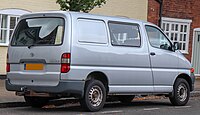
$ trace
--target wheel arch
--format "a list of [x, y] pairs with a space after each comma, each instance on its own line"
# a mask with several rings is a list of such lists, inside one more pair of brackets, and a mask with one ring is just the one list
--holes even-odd
[[98, 71], [94, 71], [90, 73], [89, 73], [86, 79], [86, 82], [92, 79], [95, 79], [101, 81], [104, 85], [106, 89], [106, 93], [110, 92], [109, 91], [109, 87], [108, 86], [109, 82], [108, 78], [105, 73]]
[[174, 83], [175, 85], [176, 80], [179, 78], [185, 79], [188, 83], [190, 88], [190, 91], [192, 91], [192, 79], [191, 78], [188, 74], [182, 73], [178, 75], [174, 81], [173, 85]]

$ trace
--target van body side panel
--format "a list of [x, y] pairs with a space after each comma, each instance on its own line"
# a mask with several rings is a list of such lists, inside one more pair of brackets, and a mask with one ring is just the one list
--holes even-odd
[[155, 49], [157, 48], [150, 47], [150, 51], [155, 52], [156, 54], [155, 56], [151, 56], [152, 69], [154, 78], [154, 83], [155, 87], [156, 85], [173, 86], [174, 77], [175, 79], [178, 76], [179, 72], [178, 67], [178, 63], [179, 59], [177, 53], [175, 52], [168, 51], [160, 49]]
[[[144, 31], [148, 32], [146, 34], [148, 41], [150, 56], [151, 66], [153, 74], [154, 82], [155, 92], [160, 92], [160, 91], [169, 87], [169, 92], [171, 92], [173, 88], [174, 80], [179, 74], [178, 66], [179, 64], [179, 57], [178, 53], [167, 49], [163, 49], [161, 44], [167, 44], [168, 41], [170, 44], [170, 41], [166, 39], [168, 38], [162, 33], [162, 31], [155, 26], [152, 25], [144, 25], [144, 27], [146, 26], [146, 30]], [[164, 36], [166, 38], [161, 38]], [[162, 41], [165, 40], [167, 41]], [[153, 54], [155, 55], [150, 55]]]
[[[180, 53], [182, 52], [178, 52], [179, 56], [179, 65], [178, 66], [179, 70], [179, 74], [185, 74], [189, 76], [192, 82], [192, 87], [190, 91], [193, 91], [194, 90], [194, 86], [195, 80], [196, 79], [194, 73], [191, 73], [190, 70], [192, 67], [191, 63], [184, 57], [185, 56]], [[174, 81], [175, 83], [175, 80]]]
[[[104, 44], [92, 43], [84, 43], [79, 41], [79, 36], [77, 30], [80, 27], [77, 23], [79, 17], [74, 16], [73, 14], [72, 25], [73, 23], [72, 30], [72, 41], [71, 58], [72, 56], [71, 65], [71, 69], [67, 76], [62, 76], [62, 79], [71, 80], [85, 80], [90, 73], [96, 71], [104, 73], [108, 78], [109, 84], [109, 91], [113, 93], [118, 93], [120, 88], [117, 89], [112, 86], [116, 86], [118, 87], [123, 86], [136, 86], [141, 87], [147, 86], [151, 87], [140, 91], [149, 92], [153, 92], [153, 83], [152, 72], [150, 66], [149, 53], [147, 49], [147, 46], [146, 39], [144, 39], [144, 34], [140, 29], [141, 37], [141, 47], [132, 47], [112, 46], [110, 43], [109, 30], [107, 24], [108, 20], [104, 19], [105, 24], [107, 28], [107, 35], [109, 43]], [[101, 18], [95, 17], [87, 17], [90, 21], [93, 20], [101, 20]], [[130, 92], [134, 92], [134, 89], [131, 89]], [[135, 22], [131, 22], [134, 23], [140, 24], [141, 23]], [[117, 20], [114, 20], [110, 19], [110, 20], [115, 21]], [[98, 26], [96, 29], [98, 30]]]

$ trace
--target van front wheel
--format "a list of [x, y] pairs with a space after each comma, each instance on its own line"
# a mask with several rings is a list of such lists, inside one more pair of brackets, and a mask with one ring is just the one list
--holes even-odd
[[88, 111], [92, 111], [93, 112], [98, 111], [102, 109], [105, 103], [106, 97], [106, 89], [102, 82], [98, 80], [91, 80], [87, 82], [86, 81], [84, 96], [80, 101], [81, 106], [86, 110]]
[[178, 78], [175, 83], [173, 89], [173, 94], [170, 96], [169, 97], [171, 103], [176, 106], [181, 106], [186, 105], [189, 99], [190, 95], [190, 91], [188, 82], [184, 79], [180, 78]]

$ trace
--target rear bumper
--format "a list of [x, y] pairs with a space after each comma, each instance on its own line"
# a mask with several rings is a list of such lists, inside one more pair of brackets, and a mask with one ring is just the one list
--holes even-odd
[[56, 86], [32, 86], [18, 85], [14, 85], [10, 83], [8, 79], [7, 79], [5, 83], [6, 83], [6, 89], [9, 91], [16, 91], [21, 92], [22, 90], [22, 89], [26, 88], [26, 90], [31, 90], [37, 92], [44, 93], [61, 94], [73, 94], [78, 95], [82, 97], [84, 93], [84, 89], [85, 81], [60, 81], [58, 85]]
[[193, 72], [190, 76], [192, 81], [192, 84], [191, 91], [195, 90], [194, 89], [194, 84], [196, 79], [194, 74]]

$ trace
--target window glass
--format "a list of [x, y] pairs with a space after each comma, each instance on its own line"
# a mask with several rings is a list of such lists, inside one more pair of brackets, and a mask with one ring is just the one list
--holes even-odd
[[184, 32], [187, 32], [187, 25], [185, 25], [184, 28]]
[[0, 43], [6, 43], [6, 39], [5, 39], [7, 34], [7, 30], [1, 30], [0, 35]]
[[58, 45], [62, 43], [61, 38], [62, 40], [64, 25], [64, 20], [60, 18], [35, 18], [33, 19], [25, 19], [19, 22], [19, 24], [13, 37], [12, 44], [12, 45], [17, 46], [21, 46], [38, 45]]
[[175, 31], [178, 31], [178, 24], [176, 24], [176, 28]]
[[166, 24], [167, 26], [166, 30], [169, 31], [169, 24]]
[[113, 23], [109, 23], [110, 32], [111, 40], [112, 45], [127, 46], [139, 47], [141, 44], [141, 40], [140, 36], [139, 29], [138, 25], [133, 24], [117, 23], [111, 22]]
[[181, 29], [180, 32], [183, 32], [183, 25], [181, 25]]
[[10, 38], [13, 32], [13, 30], [10, 30], [9, 37]]
[[106, 44], [108, 40], [107, 37], [107, 35], [106, 26], [104, 22], [99, 20], [91, 20], [83, 19], [79, 19], [78, 22], [78, 40], [79, 42], [90, 43], [102, 44]]
[[8, 31], [7, 28], [7, 23], [8, 19], [7, 21], [8, 17], [7, 15], [0, 15], [0, 43], [6, 43], [7, 31]]
[[18, 17], [10, 17], [10, 29], [14, 29], [15, 26], [17, 21], [16, 18]]
[[1, 28], [7, 28], [7, 24], [8, 18], [7, 20], [8, 16], [6, 15], [2, 15], [1, 24]]
[[170, 25], [172, 26], [171, 30], [174, 30], [174, 24]]
[[150, 44], [154, 47], [162, 49], [171, 50], [172, 50], [172, 46], [170, 42], [169, 41], [162, 32], [158, 29], [154, 27], [150, 26], [146, 26], [146, 29]]
[[17, 24], [17, 20], [18, 16], [14, 16], [8, 15], [0, 14], [0, 46], [1, 44], [6, 45], [8, 44], [9, 38], [10, 38], [16, 24]]

